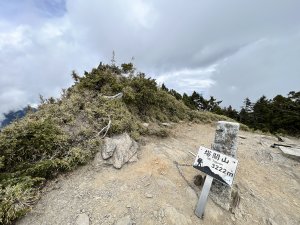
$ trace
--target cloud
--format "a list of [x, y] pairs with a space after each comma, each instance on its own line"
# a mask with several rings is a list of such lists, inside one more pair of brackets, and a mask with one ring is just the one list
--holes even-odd
[[279, 1], [265, 0], [242, 1], [238, 0], [221, 1], [217, 0], [190, 1], [152, 0], [116, 0], [112, 1], [90, 0], [23, 0], [0, 1], [0, 114], [10, 109], [38, 102], [38, 95], [51, 96], [59, 96], [61, 88], [68, 87], [72, 82], [70, 74], [73, 69], [81, 73], [98, 65], [99, 61], [109, 62], [114, 49], [118, 63], [127, 62], [134, 56], [137, 68], [156, 78], [160, 82], [165, 82], [167, 86], [182, 92], [190, 92], [195, 90], [206, 95], [213, 95], [222, 100], [224, 104], [230, 104], [238, 108], [245, 97], [258, 98], [264, 93], [271, 97], [278, 93], [285, 94], [292, 90], [297, 90], [296, 84], [300, 83], [298, 60], [300, 56], [299, 46], [300, 24], [300, 16], [298, 12], [300, 1], [294, 0]]
[[184, 92], [188, 92], [189, 94], [195, 90], [201, 90], [201, 93], [206, 94], [210, 87], [211, 88], [215, 83], [215, 81], [211, 79], [212, 75], [217, 71], [216, 65], [212, 65], [212, 66], [205, 68], [186, 69], [178, 70], [173, 71], [162, 74], [161, 73], [157, 79], [158, 84], [167, 83], [169, 87], [178, 91], [182, 93]]
[[300, 79], [299, 75], [300, 67], [298, 60], [300, 51], [300, 47], [298, 44], [300, 40], [300, 34], [296, 34], [288, 37], [281, 38], [265, 39], [260, 41], [253, 45], [219, 65], [219, 72], [214, 74], [212, 78], [218, 82], [209, 91], [220, 99], [224, 99], [224, 105], [228, 105], [230, 104], [239, 109], [244, 99], [248, 97], [253, 101], [255, 101], [264, 94], [269, 98], [273, 98], [276, 94], [287, 95], [289, 91], [299, 91], [299, 87]]

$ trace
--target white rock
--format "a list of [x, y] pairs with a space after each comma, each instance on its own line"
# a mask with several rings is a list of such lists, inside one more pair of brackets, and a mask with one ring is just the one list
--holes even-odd
[[149, 123], [142, 123], [143, 126], [147, 128], [148, 126], [149, 128]]

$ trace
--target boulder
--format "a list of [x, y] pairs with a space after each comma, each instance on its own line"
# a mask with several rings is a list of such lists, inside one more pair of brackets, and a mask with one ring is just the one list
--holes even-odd
[[113, 165], [116, 168], [121, 168], [125, 163], [137, 161], [137, 152], [139, 147], [138, 143], [131, 138], [127, 133], [115, 136], [111, 138], [106, 138], [104, 139], [104, 143], [102, 149], [102, 155], [103, 159], [106, 159], [108, 163]]

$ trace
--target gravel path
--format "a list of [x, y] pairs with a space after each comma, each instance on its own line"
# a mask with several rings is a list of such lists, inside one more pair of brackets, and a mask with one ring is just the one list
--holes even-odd
[[55, 180], [50, 182], [44, 190], [42, 198], [29, 214], [15, 224], [20, 225], [43, 225], [58, 224], [62, 225], [75, 224], [81, 225], [112, 224], [136, 224], [145, 225], [168, 224], [202, 224], [206, 225], [247, 224], [266, 224], [279, 225], [283, 224], [296, 225], [300, 224], [300, 162], [284, 157], [278, 149], [268, 147], [277, 140], [276, 138], [245, 132], [240, 132], [246, 139], [239, 139], [238, 152], [239, 164], [234, 187], [241, 197], [240, 203], [233, 213], [225, 211], [209, 199], [207, 206], [204, 220], [198, 219], [194, 214], [195, 205], [201, 189], [193, 184], [193, 177], [200, 173], [190, 166], [179, 166], [185, 178], [193, 187], [191, 188], [179, 173], [174, 161], [183, 164], [193, 164], [194, 158], [188, 151], [196, 153], [199, 146], [209, 147], [214, 138], [215, 127], [209, 125], [191, 124], [179, 124], [173, 129], [172, 134], [169, 138], [161, 139], [149, 137], [145, 138], [138, 154], [139, 161], [126, 165], [120, 170], [115, 169], [101, 161], [101, 157], [96, 157], [95, 161], [70, 173], [62, 175]]

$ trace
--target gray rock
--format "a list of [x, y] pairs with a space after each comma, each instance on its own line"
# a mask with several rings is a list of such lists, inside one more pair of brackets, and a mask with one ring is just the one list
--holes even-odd
[[126, 133], [113, 137], [113, 139], [116, 145], [116, 148], [112, 157], [112, 162], [114, 167], [116, 168], [120, 168], [126, 163], [130, 160], [136, 155], [138, 148], [138, 144]]
[[83, 213], [81, 214], [79, 214], [76, 219], [76, 223], [74, 224], [79, 225], [87, 225], [91, 224], [89, 222], [89, 218], [87, 214]]
[[188, 225], [192, 223], [193, 222], [189, 219], [191, 218], [186, 218], [183, 214], [179, 213], [174, 207], [170, 206], [165, 208], [165, 216], [166, 224], [171, 225], [179, 225], [177, 224], [184, 225]]
[[216, 130], [214, 143], [212, 145], [213, 150], [215, 150], [232, 157], [236, 158], [237, 146], [237, 134], [239, 130], [239, 124], [237, 123], [223, 121], [219, 121], [217, 124], [217, 128]]
[[102, 150], [102, 155], [103, 159], [108, 159], [107, 163], [111, 164], [116, 168], [121, 168], [125, 163], [129, 162], [133, 162], [138, 160], [137, 156], [137, 152], [139, 147], [138, 143], [131, 138], [127, 133], [123, 133], [125, 134], [118, 135], [111, 138], [105, 138], [104, 140], [104, 144]]
[[116, 148], [116, 144], [113, 140], [113, 139], [105, 137], [104, 142], [102, 150], [102, 155], [103, 159], [107, 159], [110, 158], [113, 154]]
[[133, 225], [133, 223], [129, 215], [127, 216], [126, 216], [118, 220], [115, 224], [116, 225]]
[[[230, 122], [222, 121], [217, 122], [217, 128], [216, 130], [214, 143], [212, 145], [212, 149], [235, 158], [236, 158], [237, 146], [238, 141], [237, 134], [239, 130], [239, 124]], [[228, 186], [216, 180], [214, 180], [211, 187], [210, 196], [213, 201], [224, 209], [229, 210], [231, 202], [231, 187]]]

